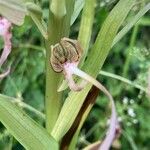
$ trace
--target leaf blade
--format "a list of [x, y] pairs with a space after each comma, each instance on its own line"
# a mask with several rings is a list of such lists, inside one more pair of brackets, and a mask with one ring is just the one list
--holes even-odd
[[29, 3], [26, 3], [27, 10], [29, 15], [32, 19], [38, 28], [41, 33], [45, 39], [48, 39], [47, 28], [47, 26], [43, 18], [42, 9], [37, 5], [31, 2], [27, 2]]
[[150, 3], [149, 3], [139, 11], [136, 15], [137, 16], [134, 16], [128, 24], [117, 34], [112, 44], [112, 48], [117, 42], [119, 42], [124, 35], [133, 27], [144, 14], [150, 10]]
[[0, 14], [7, 18], [9, 21], [17, 25], [22, 25], [24, 21], [25, 16], [27, 13], [26, 7], [24, 1], [22, 0], [0, 0]]
[[76, 0], [74, 8], [74, 11], [71, 18], [71, 25], [74, 23], [80, 13], [84, 6], [85, 2], [85, 0]]
[[43, 149], [43, 148], [48, 150], [50, 147], [55, 150], [59, 149], [58, 148], [58, 143], [50, 136], [49, 136], [47, 132], [28, 116], [21, 110], [15, 105], [10, 101], [13, 99], [13, 98], [0, 94], [0, 120], [9, 131], [25, 148], [29, 150], [35, 150], [35, 149], [39, 150]]

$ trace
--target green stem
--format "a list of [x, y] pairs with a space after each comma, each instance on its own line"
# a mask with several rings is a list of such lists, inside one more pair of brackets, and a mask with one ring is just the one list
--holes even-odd
[[25, 103], [20, 99], [16, 98], [15, 100], [14, 98], [12, 102], [16, 104], [22, 108], [29, 110], [29, 111], [34, 113], [43, 120], [45, 121], [45, 115], [44, 114], [33, 107]]
[[45, 100], [46, 116], [46, 127], [48, 132], [50, 133], [54, 125], [60, 110], [61, 104], [61, 94], [59, 93], [57, 93], [57, 87], [59, 80], [60, 76], [53, 71], [50, 65], [50, 60], [49, 62], [50, 54], [50, 47], [49, 50], [47, 46], [46, 50], [47, 48], [46, 55], [46, 93]]
[[123, 70], [123, 76], [126, 77], [127, 77], [127, 76], [129, 69], [131, 58], [131, 52], [135, 44], [136, 36], [137, 38], [138, 29], [138, 25], [135, 25], [135, 26], [132, 33], [129, 46], [127, 54], [127, 59], [126, 57], [125, 64]]
[[127, 79], [121, 76], [114, 74], [104, 71], [101, 70], [100, 73], [100, 75], [106, 76], [111, 78], [119, 80], [129, 85], [131, 85], [131, 86], [136, 88], [144, 92], [147, 92], [146, 88], [145, 88], [138, 84], [135, 84], [134, 82]]
[[66, 9], [65, 0], [51, 0], [51, 4], [50, 8], [52, 13], [56, 16], [61, 18], [62, 17], [66, 14]]
[[45, 49], [43, 47], [35, 45], [29, 44], [21, 44], [17, 47], [22, 48], [24, 48], [36, 50], [41, 51], [45, 51]]
[[74, 0], [66, 0], [66, 11], [67, 11], [66, 15], [61, 17], [56, 15], [56, 10], [55, 13], [51, 12], [51, 4], [50, 7], [49, 19], [48, 28], [48, 39], [49, 40], [45, 41], [46, 49], [46, 93], [45, 100], [46, 118], [46, 127], [48, 132], [50, 133], [54, 126], [61, 108], [62, 102], [62, 93], [58, 93], [57, 91], [58, 85], [61, 79], [61, 75], [60, 75], [52, 70], [50, 63], [50, 45], [55, 44], [63, 37], [68, 37], [69, 33], [71, 16], [72, 12], [73, 12]]

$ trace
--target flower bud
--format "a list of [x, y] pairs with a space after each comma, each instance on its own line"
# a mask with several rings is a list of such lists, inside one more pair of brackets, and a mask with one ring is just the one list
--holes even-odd
[[82, 50], [78, 41], [77, 40], [73, 40], [68, 38], [62, 38], [61, 41], [53, 46], [51, 46], [51, 56], [50, 60], [52, 67], [55, 70], [53, 71], [59, 72], [63, 71], [63, 64], [67, 63], [78, 62], [79, 62], [82, 52]]

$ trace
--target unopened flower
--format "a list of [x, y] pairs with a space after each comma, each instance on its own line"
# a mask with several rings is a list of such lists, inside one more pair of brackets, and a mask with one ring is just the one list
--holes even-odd
[[60, 43], [57, 44], [53, 46], [51, 46], [52, 55], [51, 56], [51, 64], [55, 72], [63, 72], [64, 76], [67, 81], [70, 88], [71, 89], [75, 91], [79, 91], [84, 88], [85, 84], [85, 82], [83, 82], [79, 85], [76, 84], [73, 79], [73, 72], [72, 68], [76, 68], [77, 67], [82, 54], [82, 47], [81, 49], [80, 45], [77, 40], [67, 39], [69, 38], [64, 38], [62, 39], [61, 39]]
[[[12, 35], [10, 31], [11, 27], [11, 24], [7, 19], [0, 17], [0, 35], [3, 39], [4, 43], [4, 47], [2, 51], [2, 53], [0, 57], [0, 67], [2, 67], [3, 63], [6, 61], [8, 56], [11, 51], [12, 46], [11, 41], [11, 39]], [[3, 78], [8, 75], [10, 71], [10, 67], [8, 67], [8, 68], [4, 73], [0, 75], [0, 79]]]
[[[99, 82], [92, 77], [81, 70], [77, 67], [79, 63], [82, 53], [82, 49], [78, 41], [67, 38], [62, 38], [61, 41], [53, 46], [51, 46], [51, 56], [50, 60], [52, 67], [55, 72], [63, 72], [63, 73], [66, 79], [71, 90], [78, 91], [82, 90], [85, 87], [86, 83], [85, 81], [91, 83], [105, 93], [105, 94], [109, 99], [111, 101], [112, 107], [112, 112], [110, 120], [110, 125], [106, 136], [100, 146], [100, 150], [108, 150], [110, 147], [115, 137], [116, 133], [116, 129], [117, 123], [118, 125], [116, 111], [114, 101], [111, 95], [105, 87]], [[73, 75], [76, 75], [85, 80], [79, 85], [76, 84], [73, 79]]]

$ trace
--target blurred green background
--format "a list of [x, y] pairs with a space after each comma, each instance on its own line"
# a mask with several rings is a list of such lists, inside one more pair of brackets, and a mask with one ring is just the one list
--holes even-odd
[[[11, 65], [11, 74], [0, 82], [0, 92], [9, 96], [16, 97], [22, 101], [32, 106], [38, 110], [44, 113], [45, 70], [45, 55], [44, 42], [38, 30], [30, 18], [26, 17], [24, 25], [20, 27], [14, 26], [12, 30], [13, 36], [12, 40], [13, 48], [7, 63]], [[115, 100], [118, 114], [118, 118], [121, 128], [121, 134], [119, 139], [114, 142], [112, 149], [131, 150], [150, 150], [150, 99], [145, 92], [139, 90], [130, 85], [124, 83], [115, 79], [105, 76], [99, 75], [98, 80], [102, 82], [112, 94]], [[148, 12], [132, 29], [129, 33], [125, 35], [123, 39], [113, 47], [102, 69], [103, 70], [122, 76], [145, 88], [147, 87], [148, 77], [148, 70], [150, 67], [150, 24], [150, 18]], [[109, 106], [107, 102], [107, 99], [104, 95], [97, 98], [96, 103], [93, 108], [82, 129], [78, 142], [78, 149], [81, 149], [89, 144], [101, 139], [105, 135], [106, 131], [107, 120], [110, 115]], [[91, 47], [103, 22], [112, 8], [117, 2], [117, 0], [97, 0], [96, 10], [92, 36], [91, 41]], [[12, 148], [14, 150], [22, 150], [24, 149], [9, 133], [0, 123], [0, 150], [8, 150]], [[77, 38], [80, 24], [81, 13], [71, 28], [70, 37]], [[36, 0], [43, 8], [44, 17], [47, 22], [48, 15], [48, 4], [47, 0]], [[144, 4], [144, 1], [133, 8], [131, 12], [123, 26], [129, 21], [131, 17], [137, 13]], [[27, 109], [24, 110], [38, 122], [44, 125], [44, 121], [37, 115]], [[2, 45], [2, 41], [0, 38], [0, 45]]]

